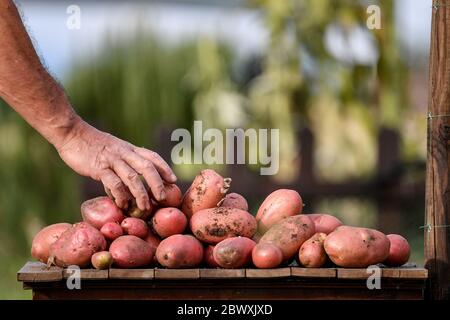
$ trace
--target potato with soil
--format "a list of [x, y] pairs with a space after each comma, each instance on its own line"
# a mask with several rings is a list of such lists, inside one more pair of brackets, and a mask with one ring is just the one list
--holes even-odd
[[164, 183], [164, 189], [166, 196], [165, 200], [159, 201], [158, 202], [159, 206], [166, 207], [172, 207], [179, 208], [181, 205], [183, 199], [183, 195], [180, 189], [176, 184], [172, 184]]
[[324, 247], [327, 254], [333, 263], [341, 267], [356, 268], [364, 268], [385, 261], [389, 254], [390, 244], [389, 240], [386, 235], [379, 231], [374, 229], [346, 226], [341, 226], [327, 236], [324, 243]]
[[111, 243], [109, 250], [114, 261], [114, 265], [120, 268], [138, 268], [143, 267], [149, 265], [155, 255], [155, 251], [154, 247], [144, 240], [133, 235], [125, 235], [118, 238]]
[[259, 242], [260, 244], [269, 243], [278, 247], [282, 252], [284, 261], [288, 260], [298, 253], [299, 248], [303, 243], [314, 235], [315, 231], [314, 223], [312, 221], [307, 215], [296, 215], [285, 218], [274, 225], [262, 236]]
[[91, 258], [91, 263], [93, 267], [99, 270], [104, 270], [110, 268], [113, 263], [113, 259], [111, 253], [108, 251], [99, 251], [101, 252], [94, 253]]
[[100, 230], [101, 234], [102, 233], [106, 240], [112, 241], [119, 237], [123, 235], [123, 230], [121, 226], [118, 223], [114, 222], [109, 222], [105, 224], [104, 224]]
[[182, 212], [189, 218], [199, 211], [205, 209], [216, 207], [224, 197], [230, 187], [231, 182], [230, 178], [224, 178], [212, 169], [201, 170], [199, 175], [196, 176], [191, 186], [184, 195], [182, 202]]
[[165, 238], [177, 234], [182, 234], [186, 228], [187, 224], [187, 219], [185, 215], [179, 209], [172, 207], [168, 207], [166, 208], [162, 208], [157, 211], [151, 220], [153, 229], [160, 237]]
[[181, 235], [174, 235], [162, 240], [157, 249], [156, 253], [157, 261], [163, 266], [169, 268], [188, 268], [195, 267], [201, 264], [204, 254], [203, 245], [194, 237], [190, 235]]
[[315, 229], [317, 233], [324, 233], [327, 235], [334, 231], [338, 227], [343, 225], [343, 224], [339, 219], [334, 216], [327, 214], [308, 214], [308, 215], [314, 223], [315, 225]]
[[81, 213], [84, 221], [88, 223], [99, 230], [100, 230], [103, 225], [108, 222], [112, 222], [121, 223], [125, 217], [119, 207], [117, 207], [113, 200], [108, 197], [104, 196], [105, 197], [99, 197], [85, 201], [81, 206]]
[[215, 207], [217, 208], [205, 209], [198, 212], [190, 219], [190, 227], [193, 234], [200, 240], [206, 243], [212, 244], [216, 244], [225, 239], [231, 237], [239, 236], [251, 238], [255, 234], [257, 225], [255, 218], [249, 213], [239, 209], [228, 207]]
[[142, 239], [146, 238], [149, 232], [149, 228], [147, 224], [144, 220], [137, 218], [130, 217], [126, 218], [122, 221], [121, 226], [125, 234], [132, 235], [133, 235]]
[[328, 258], [324, 248], [324, 242], [327, 236], [325, 233], [317, 233], [301, 245], [299, 252], [299, 260], [300, 264], [307, 268], [319, 268], [323, 266], [326, 262]]
[[252, 260], [254, 265], [258, 268], [266, 269], [271, 268], [275, 268], [279, 266], [283, 261], [283, 255], [280, 249], [276, 246], [272, 244], [268, 243], [261, 243], [263, 244], [258, 244], [253, 248], [252, 253]]
[[252, 251], [256, 244], [253, 240], [245, 237], [232, 237], [222, 241], [215, 246], [213, 252], [214, 261], [221, 267], [229, 269], [234, 268], [240, 268], [246, 266], [251, 263], [252, 259]]
[[36, 234], [34, 238], [33, 237], [31, 252], [32, 257], [46, 264], [50, 256], [50, 248], [52, 244], [58, 240], [58, 239], [64, 232], [72, 227], [72, 225], [68, 223], [57, 223], [48, 226], [44, 228]]
[[227, 194], [220, 205], [220, 206], [225, 207], [230, 207], [240, 209], [246, 211], [249, 209], [247, 201], [243, 196], [237, 193], [229, 193], [231, 194]]
[[50, 247], [50, 256], [49, 261], [54, 264], [61, 267], [67, 267], [71, 265], [76, 265], [82, 268], [88, 266], [91, 260], [92, 255], [97, 252], [106, 250], [106, 240], [100, 231], [89, 224], [85, 222], [74, 224], [74, 225], [63, 233], [61, 235]]
[[294, 190], [284, 189], [280, 189], [271, 193], [264, 201], [261, 205], [257, 213], [256, 218], [258, 222], [258, 233], [264, 234], [269, 229], [278, 222], [287, 217], [301, 214], [303, 207], [303, 202], [301, 196]]
[[400, 235], [396, 234], [390, 234], [386, 236], [390, 242], [390, 248], [388, 258], [382, 263], [388, 266], [401, 266], [408, 262], [410, 255], [410, 246], [408, 242], [405, 238]]

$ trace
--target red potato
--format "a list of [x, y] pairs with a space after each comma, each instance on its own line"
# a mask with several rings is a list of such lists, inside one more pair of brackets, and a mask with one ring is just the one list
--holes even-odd
[[258, 222], [258, 232], [263, 234], [275, 224], [287, 217], [301, 214], [303, 207], [303, 202], [301, 197], [297, 191], [286, 189], [280, 189], [271, 193], [264, 201], [257, 212], [256, 219]]
[[[159, 245], [161, 241], [161, 239], [155, 234], [151, 231], [150, 231], [146, 238], [144, 239], [154, 250], [156, 254], [156, 250]], [[156, 256], [155, 254], [152, 260], [152, 264], [157, 264], [157, 261]]]
[[338, 227], [343, 225], [343, 223], [337, 218], [331, 215], [327, 214], [307, 214], [309, 215], [307, 216], [311, 218], [315, 225], [315, 229], [317, 233], [324, 233], [328, 235], [328, 234], [332, 232]]
[[390, 244], [389, 239], [382, 232], [372, 229], [347, 226], [340, 226], [326, 237], [324, 244], [325, 250], [332, 262], [341, 267], [356, 268], [364, 268], [385, 261], [389, 254]]
[[190, 224], [191, 232], [200, 240], [206, 243], [212, 244], [216, 244], [225, 239], [230, 237], [239, 236], [252, 238], [256, 231], [256, 219], [249, 213], [239, 209], [228, 207], [218, 207], [214, 208], [201, 210], [191, 217]]
[[327, 236], [325, 233], [317, 233], [301, 245], [299, 252], [299, 261], [304, 267], [311, 268], [319, 268], [323, 266], [326, 262], [328, 258], [324, 248], [324, 242]]
[[85, 222], [81, 222], [74, 225], [63, 233], [61, 235], [50, 247], [50, 256], [49, 261], [60, 267], [67, 267], [71, 265], [76, 265], [80, 267], [85, 267], [89, 265], [92, 255], [97, 252], [106, 250], [106, 241], [100, 231], [89, 224]]
[[172, 207], [179, 208], [181, 205], [183, 197], [183, 195], [180, 189], [176, 184], [172, 184], [164, 183], [164, 190], [166, 194], [166, 199], [158, 202], [159, 206], [168, 207]]
[[108, 197], [104, 196], [105, 197], [99, 197], [85, 201], [81, 206], [81, 213], [84, 221], [88, 223], [94, 227], [100, 230], [103, 225], [108, 222], [112, 222], [121, 223], [125, 217], [119, 207], [117, 207], [113, 200]]
[[390, 234], [386, 236], [390, 242], [390, 248], [388, 258], [382, 263], [388, 266], [401, 266], [408, 262], [410, 255], [410, 246], [408, 242], [405, 238], [400, 235], [396, 234]]
[[187, 224], [187, 219], [185, 215], [179, 209], [171, 207], [162, 208], [157, 211], [156, 212], [152, 219], [152, 225], [153, 229], [160, 237], [165, 238], [175, 234], [182, 234], [186, 228]]
[[213, 252], [215, 246], [211, 245], [208, 245], [204, 251], [204, 261], [208, 267], [212, 268], [216, 268], [220, 267], [214, 259]]
[[31, 253], [32, 257], [46, 264], [50, 256], [50, 248], [53, 243], [67, 230], [73, 226], [68, 223], [57, 223], [48, 226], [44, 228], [37, 233], [33, 239], [32, 244]]
[[106, 240], [112, 241], [119, 237], [123, 235], [123, 230], [121, 226], [118, 223], [114, 222], [109, 222], [105, 224], [104, 224], [100, 230], [101, 234], [102, 233]]
[[274, 225], [262, 236], [259, 242], [260, 244], [265, 243], [271, 243], [278, 247], [282, 252], [284, 261], [288, 260], [298, 253], [299, 248], [305, 241], [313, 236], [315, 232], [314, 224], [308, 216], [304, 215], [296, 215], [285, 218]]
[[113, 259], [111, 253], [108, 251], [102, 251], [100, 252], [94, 253], [91, 258], [91, 263], [96, 269], [103, 270], [110, 268], [113, 263]]
[[136, 268], [143, 267], [149, 265], [155, 255], [155, 251], [154, 247], [144, 240], [133, 235], [126, 235], [118, 238], [111, 243], [109, 250], [111, 254], [114, 261], [114, 265], [120, 268]]
[[125, 234], [132, 235], [133, 235], [142, 239], [146, 238], [149, 232], [149, 229], [147, 224], [144, 220], [137, 218], [130, 217], [126, 218], [122, 221], [121, 226]]
[[247, 201], [243, 196], [237, 193], [231, 193], [226, 195], [223, 199], [223, 201], [220, 206], [225, 207], [230, 207], [240, 209], [246, 211], [249, 209]]
[[283, 255], [280, 249], [276, 246], [272, 244], [268, 243], [264, 243], [262, 244], [258, 244], [253, 248], [252, 255], [252, 260], [254, 265], [258, 268], [266, 269], [271, 268], [275, 268], [279, 266], [283, 261]]
[[214, 259], [219, 266], [225, 268], [238, 268], [243, 267], [251, 263], [252, 259], [252, 251], [256, 244], [253, 240], [243, 237], [232, 237], [222, 241], [215, 246], [213, 251], [213, 255]]
[[201, 264], [204, 254], [203, 245], [194, 237], [190, 235], [179, 235], [173, 235], [161, 241], [161, 242], [156, 251], [156, 256], [159, 263], [163, 266], [169, 268], [186, 268], [195, 267]]
[[225, 195], [230, 187], [231, 181], [230, 177], [225, 179], [212, 169], [201, 170], [199, 175], [196, 176], [192, 184], [183, 197], [182, 204], [182, 211], [188, 218], [192, 217], [195, 213], [201, 210], [216, 207]]

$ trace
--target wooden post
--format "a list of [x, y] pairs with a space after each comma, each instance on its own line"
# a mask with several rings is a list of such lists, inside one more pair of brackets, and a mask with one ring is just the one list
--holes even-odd
[[449, 1], [433, 0], [430, 57], [429, 80], [428, 146], [427, 159], [426, 195], [425, 246], [425, 265], [430, 274], [429, 299], [449, 299], [450, 275], [450, 202], [449, 178], [450, 170], [450, 150], [449, 146], [450, 130], [450, 9]]

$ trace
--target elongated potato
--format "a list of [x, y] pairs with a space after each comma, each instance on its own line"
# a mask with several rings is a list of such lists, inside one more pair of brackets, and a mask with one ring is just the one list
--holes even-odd
[[91, 258], [94, 253], [106, 250], [106, 241], [100, 231], [89, 224], [85, 222], [74, 224], [74, 225], [63, 233], [61, 235], [50, 247], [50, 256], [49, 261], [54, 264], [61, 267], [67, 267], [71, 265], [76, 265], [82, 268], [88, 266], [91, 261]]
[[47, 263], [50, 256], [50, 247], [64, 232], [72, 227], [72, 225], [68, 223], [57, 223], [48, 226], [44, 228], [35, 235], [32, 242], [32, 246], [31, 253], [34, 258], [44, 263]]
[[185, 194], [182, 201], [182, 212], [189, 218], [197, 212], [201, 210], [216, 207], [225, 195], [230, 187], [231, 179], [223, 177], [213, 170], [209, 169], [201, 171], [199, 175], [197, 175], [192, 184]]
[[144, 240], [133, 235], [125, 235], [118, 238], [111, 243], [109, 250], [114, 261], [114, 265], [120, 268], [136, 268], [143, 267], [149, 265], [153, 258], [155, 254], [155, 249], [149, 243]]
[[327, 255], [324, 248], [324, 242], [327, 236], [325, 233], [317, 233], [301, 245], [299, 252], [299, 261], [304, 267], [311, 268], [320, 268], [326, 263], [327, 259]]
[[187, 223], [187, 219], [185, 215], [179, 209], [172, 207], [168, 207], [159, 209], [152, 218], [152, 225], [153, 229], [160, 237], [165, 238], [175, 234], [181, 234], [186, 229]]
[[287, 217], [301, 214], [303, 207], [303, 202], [301, 197], [296, 191], [287, 189], [280, 189], [271, 193], [264, 201], [257, 212], [256, 219], [258, 222], [258, 232], [263, 234], [275, 224]]
[[194, 237], [190, 235], [181, 235], [174, 235], [162, 240], [157, 249], [156, 256], [159, 263], [163, 266], [169, 268], [187, 268], [199, 266], [203, 259], [204, 253], [202, 244]]
[[88, 223], [99, 230], [100, 230], [103, 225], [108, 222], [112, 222], [121, 223], [125, 217], [119, 207], [117, 207], [113, 200], [108, 197], [104, 196], [103, 197], [99, 197], [85, 201], [81, 206], [81, 213], [84, 221]]
[[216, 244], [225, 239], [230, 237], [239, 236], [252, 238], [256, 231], [256, 219], [249, 213], [239, 209], [228, 207], [215, 207], [217, 208], [205, 209], [198, 212], [190, 219], [190, 227], [195, 237], [204, 242], [211, 244]]
[[313, 236], [315, 232], [314, 224], [308, 216], [304, 215], [296, 215], [285, 218], [274, 225], [261, 237], [259, 244], [268, 243], [274, 244], [276, 246], [282, 251], [284, 261], [288, 260], [298, 253], [299, 248], [305, 241]]
[[388, 266], [401, 266], [409, 261], [410, 253], [410, 247], [408, 242], [405, 238], [400, 235], [396, 234], [389, 234], [387, 236], [390, 242], [390, 247], [389, 254], [387, 258], [383, 263]]
[[332, 262], [341, 267], [356, 268], [364, 268], [385, 261], [389, 254], [390, 244], [389, 239], [382, 232], [372, 229], [347, 226], [340, 226], [326, 237], [324, 244], [325, 250]]
[[243, 267], [247, 265], [251, 262], [252, 256], [252, 251], [256, 243], [252, 240], [248, 238], [242, 237], [232, 237], [222, 241], [215, 246], [213, 252], [214, 261], [220, 266], [224, 268], [238, 268]]
[[246, 199], [241, 195], [237, 193], [229, 193], [231, 194], [227, 194], [220, 205], [220, 206], [225, 207], [230, 207], [240, 209], [246, 211], [248, 211], [248, 204]]
[[264, 243], [262, 244], [258, 244], [253, 248], [252, 255], [253, 264], [258, 268], [264, 268], [262, 269], [272, 268], [276, 268], [282, 263], [283, 259], [283, 255], [280, 249], [276, 246], [270, 243]]
[[339, 219], [334, 216], [327, 214], [309, 214], [307, 215], [311, 218], [315, 225], [315, 229], [317, 233], [324, 233], [328, 235], [328, 234], [332, 232], [338, 227], [343, 225], [343, 224]]

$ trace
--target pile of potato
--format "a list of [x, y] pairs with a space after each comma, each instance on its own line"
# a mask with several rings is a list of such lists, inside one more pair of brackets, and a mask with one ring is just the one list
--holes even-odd
[[77, 265], [83, 268], [93, 266], [98, 269], [106, 269], [112, 266], [119, 268], [141, 268], [145, 267], [190, 268], [200, 266], [228, 268], [254, 267], [261, 268], [275, 268], [296, 261], [299, 265], [310, 268], [336, 265], [342, 267], [361, 268], [380, 263], [390, 266], [398, 266], [408, 262], [410, 251], [408, 241], [399, 235], [385, 235], [381, 232], [373, 229], [346, 226], [337, 218], [327, 214], [302, 214], [303, 202], [297, 191], [284, 189], [276, 190], [265, 199], [255, 216], [249, 213], [247, 201], [241, 195], [234, 193], [227, 194], [231, 181], [208, 169], [201, 172], [184, 195], [176, 184], [166, 185], [166, 200], [159, 202], [152, 200], [153, 209], [141, 212], [133, 203], [126, 211], [117, 207], [112, 197], [100, 197], [86, 201], [81, 206], [82, 222], [73, 225], [66, 223], [53, 224], [41, 230], [35, 237], [32, 244], [32, 256], [37, 260], [62, 267]]

